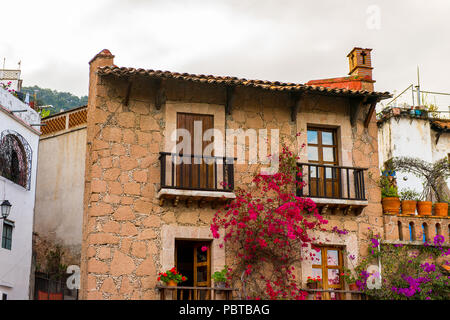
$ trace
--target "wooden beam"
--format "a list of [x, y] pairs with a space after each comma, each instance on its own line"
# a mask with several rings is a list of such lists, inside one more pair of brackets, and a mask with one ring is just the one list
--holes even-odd
[[374, 112], [375, 112], [377, 101], [378, 100], [372, 100], [370, 103], [370, 107], [365, 120], [364, 125], [365, 128], [368, 128], [370, 122]]
[[159, 78], [156, 82], [156, 89], [155, 102], [155, 106], [157, 110], [160, 110], [163, 104], [164, 105], [166, 102], [166, 97], [164, 85], [163, 81], [160, 79]]
[[356, 124], [356, 122], [359, 112], [360, 108], [363, 102], [364, 101], [360, 98], [349, 98], [350, 112], [350, 119], [351, 125], [353, 128]]
[[343, 215], [348, 215], [352, 210], [353, 208], [354, 207], [350, 205], [345, 208], [343, 213], [345, 214]]
[[294, 122], [296, 121], [296, 117], [298, 112], [299, 112], [300, 106], [301, 94], [290, 93], [290, 99], [291, 117], [291, 121]]
[[128, 83], [127, 90], [125, 98], [124, 103], [125, 106], [129, 106], [129, 102], [130, 96], [132, 85], [132, 80], [130, 79]]
[[235, 88], [231, 86], [227, 86], [226, 89], [226, 103], [225, 107], [226, 113], [227, 115], [231, 115], [233, 107], [234, 101], [234, 94]]
[[325, 215], [327, 213], [329, 205], [327, 203], [326, 205], [322, 207], [321, 211], [321, 215]]

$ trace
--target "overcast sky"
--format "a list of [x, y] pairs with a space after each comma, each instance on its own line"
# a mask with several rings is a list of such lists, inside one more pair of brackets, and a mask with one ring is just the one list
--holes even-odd
[[22, 76], [25, 86], [34, 85], [73, 93], [80, 96], [88, 94], [88, 61], [102, 49], [107, 48], [116, 56], [115, 65], [122, 66], [205, 74], [238, 76], [246, 78], [304, 83], [308, 80], [348, 75], [349, 70], [346, 56], [354, 46], [373, 48], [372, 56], [376, 91], [399, 92], [417, 80], [416, 67], [420, 66], [422, 90], [450, 92], [450, 0], [371, 0], [328, 0], [314, 1], [292, 0], [155, 1], [147, 0], [109, 1], [105, 0], [85, 1], [26, 1], [14, 0], [2, 5], [2, 11], [7, 10], [8, 14], [2, 13], [2, 36], [0, 42], [0, 59], [6, 58], [6, 68], [16, 68], [18, 60], [22, 60]]

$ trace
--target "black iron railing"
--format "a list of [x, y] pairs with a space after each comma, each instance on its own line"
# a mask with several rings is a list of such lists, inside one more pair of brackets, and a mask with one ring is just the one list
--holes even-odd
[[298, 182], [305, 182], [306, 184], [302, 189], [299, 185], [297, 188], [297, 196], [303, 197], [318, 198], [340, 199], [351, 200], [359, 200], [363, 201], [367, 200], [365, 190], [365, 181], [364, 172], [368, 169], [362, 168], [324, 165], [309, 163], [298, 163], [299, 170], [302, 174], [302, 176], [296, 178]]
[[209, 191], [223, 191], [230, 192], [234, 190], [234, 162], [235, 158], [198, 155], [187, 155], [165, 152], [160, 152], [161, 176], [161, 188], [188, 190]]
[[78, 300], [78, 290], [74, 289], [72, 290], [67, 288], [67, 279], [70, 275], [65, 275], [60, 279], [56, 279], [50, 278], [48, 274], [37, 272], [35, 273], [34, 298], [36, 300]]

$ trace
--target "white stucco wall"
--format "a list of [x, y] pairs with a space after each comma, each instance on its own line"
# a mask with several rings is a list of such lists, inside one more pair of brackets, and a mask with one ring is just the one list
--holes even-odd
[[[13, 114], [22, 120], [26, 123], [30, 125], [31, 124], [40, 124], [40, 115], [34, 110], [17, 98], [11, 94], [6, 90], [0, 87], [0, 105], [5, 108], [11, 111], [26, 110], [28, 112], [18, 112]], [[40, 127], [35, 127], [36, 131], [40, 131]]]
[[38, 233], [40, 237], [44, 237], [56, 244], [62, 245], [71, 252], [72, 256], [79, 256], [81, 252], [83, 205], [85, 161], [86, 147], [86, 127], [82, 126], [66, 132], [41, 137], [39, 153], [34, 231]]
[[[28, 143], [32, 150], [30, 190], [16, 184], [6, 178], [0, 177], [0, 202], [6, 199], [13, 205], [8, 220], [13, 221], [15, 225], [12, 236], [12, 246], [11, 250], [4, 249], [0, 247], [0, 292], [8, 294], [8, 300], [25, 300], [29, 299], [29, 290], [32, 250], [33, 212], [34, 214], [36, 175], [39, 137], [39, 133], [27, 127], [4, 109], [13, 108], [29, 109], [27, 113], [22, 114], [22, 119], [30, 124], [40, 123], [40, 118], [37, 113], [14, 97], [5, 99], [4, 89], [0, 89], [0, 133], [6, 130], [14, 131], [20, 134]], [[3, 229], [3, 220], [0, 220], [0, 237]]]
[[[392, 117], [386, 121], [380, 126], [378, 131], [379, 137], [379, 153], [380, 167], [384, 162], [393, 157], [414, 157], [429, 162], [433, 162], [443, 158], [450, 152], [450, 133], [443, 133], [436, 145], [436, 132], [431, 128], [429, 120], [401, 117]], [[412, 174], [397, 172], [397, 183], [400, 191], [407, 189], [413, 189], [419, 192], [423, 192], [422, 181]], [[450, 180], [446, 182], [450, 186]]]

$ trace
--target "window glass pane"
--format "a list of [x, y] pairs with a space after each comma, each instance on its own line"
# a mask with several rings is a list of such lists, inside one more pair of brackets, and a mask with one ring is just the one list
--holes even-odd
[[338, 266], [339, 264], [339, 257], [338, 250], [327, 250], [327, 262], [328, 266]]
[[340, 283], [340, 270], [338, 269], [328, 269], [328, 284], [331, 285], [339, 285]]
[[317, 252], [317, 251], [313, 249], [311, 250], [312, 258], [312, 264], [315, 265], [322, 265], [322, 253], [321, 251]]
[[310, 177], [315, 178], [317, 177], [317, 173], [318, 171], [320, 176], [320, 170], [318, 170], [318, 167], [314, 166], [309, 167], [310, 169]]
[[200, 247], [199, 249], [198, 247], [197, 252], [197, 261], [198, 263], [202, 262], [206, 262], [207, 260], [207, 251], [203, 252]]
[[333, 137], [333, 133], [331, 132], [322, 132], [322, 144], [325, 145], [334, 145]]
[[326, 168], [326, 178], [329, 179], [333, 178], [333, 175], [332, 168]]
[[318, 147], [314, 147], [308, 146], [308, 160], [311, 161], [318, 161], [319, 159], [318, 151]]
[[208, 280], [207, 273], [207, 266], [197, 267], [197, 282], [206, 282]]
[[329, 162], [333, 162], [335, 161], [334, 154], [334, 148], [324, 147], [323, 150], [323, 160]]
[[307, 136], [308, 144], [318, 144], [318, 133], [317, 131], [309, 130], [307, 132]]
[[321, 279], [323, 279], [322, 270], [323, 269], [314, 268], [312, 269], [312, 273], [311, 277], [313, 278], [317, 278], [319, 275]]
[[2, 248], [4, 248], [10, 250], [11, 250], [12, 240], [12, 227], [6, 224], [3, 227], [2, 244]]

